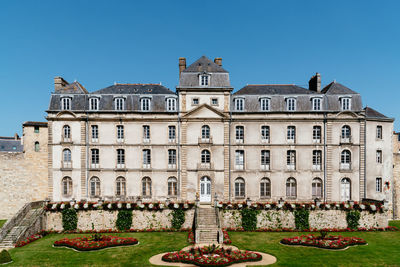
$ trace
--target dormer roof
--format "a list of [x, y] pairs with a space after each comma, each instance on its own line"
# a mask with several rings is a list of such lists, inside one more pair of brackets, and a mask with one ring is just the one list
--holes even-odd
[[227, 71], [217, 64], [205, 56], [200, 57], [200, 58], [185, 69], [181, 72], [217, 72], [228, 73]]

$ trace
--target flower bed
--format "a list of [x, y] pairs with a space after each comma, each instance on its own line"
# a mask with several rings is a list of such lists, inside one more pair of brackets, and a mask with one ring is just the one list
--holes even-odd
[[[377, 227], [367, 228], [361, 227], [356, 229], [346, 228], [342, 229], [338, 228], [333, 228], [315, 229], [317, 228], [305, 229], [301, 230], [289, 228], [258, 228], [252, 231], [246, 231], [249, 232], [318, 232], [322, 231], [329, 232], [355, 232], [360, 231], [367, 232], [388, 231], [398, 231], [400, 230], [396, 227], [390, 226], [386, 227]], [[229, 227], [231, 228], [226, 228], [226, 231], [239, 232], [244, 232], [245, 230], [241, 227], [235, 228]]]
[[166, 262], [178, 262], [192, 264], [199, 266], [228, 266], [232, 264], [244, 262], [249, 262], [260, 261], [263, 257], [259, 254], [254, 252], [228, 249], [220, 248], [214, 245], [210, 246], [189, 249], [191, 250], [166, 253], [161, 259]]
[[282, 244], [289, 245], [311, 246], [326, 249], [343, 249], [355, 245], [363, 245], [367, 244], [366, 241], [360, 238], [354, 237], [332, 236], [324, 236], [326, 237], [319, 236], [315, 236], [310, 234], [308, 235], [303, 235], [290, 238], [285, 238], [280, 241]]
[[128, 237], [108, 236], [102, 236], [98, 235], [98, 236], [95, 235], [91, 237], [79, 237], [70, 239], [68, 238], [64, 238], [60, 240], [54, 242], [54, 247], [67, 247], [75, 249], [81, 251], [86, 251], [97, 250], [112, 247], [121, 246], [134, 245], [138, 243], [138, 239]]

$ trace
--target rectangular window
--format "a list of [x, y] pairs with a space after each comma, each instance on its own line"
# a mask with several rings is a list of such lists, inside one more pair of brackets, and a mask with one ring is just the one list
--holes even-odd
[[151, 151], [148, 149], [144, 149], [143, 152], [143, 168], [150, 168], [151, 162]]
[[296, 167], [296, 151], [292, 150], [288, 150], [287, 153], [287, 169], [290, 170], [294, 170], [296, 169], [295, 165]]
[[378, 139], [382, 139], [382, 126], [378, 125], [376, 129], [376, 138]]
[[209, 84], [209, 76], [207, 75], [201, 75], [201, 80], [200, 82], [201, 86], [208, 86]]
[[351, 110], [351, 98], [347, 97], [343, 97], [342, 99], [341, 97], [341, 110]]
[[150, 142], [150, 126], [146, 125], [144, 125], [143, 128], [143, 141], [146, 142]]
[[168, 136], [169, 142], [175, 142], [176, 138], [176, 127], [174, 126], [168, 126]]
[[287, 129], [287, 141], [290, 142], [295, 142], [296, 132], [295, 126], [288, 126]]
[[64, 110], [71, 110], [71, 98], [69, 97], [64, 97], [62, 98], [61, 99], [61, 109]]
[[286, 101], [286, 107], [287, 111], [295, 111], [296, 109], [296, 99], [294, 98], [287, 98]]
[[261, 153], [261, 169], [264, 170], [269, 170], [270, 164], [270, 151], [268, 150], [262, 150]]
[[244, 109], [244, 99], [242, 98], [238, 98], [234, 100], [235, 106], [235, 110], [238, 111], [243, 111]]
[[92, 142], [98, 142], [99, 133], [98, 131], [98, 127], [97, 125], [93, 125], [91, 126]]
[[35, 126], [34, 129], [34, 133], [39, 133], [39, 126]]
[[167, 106], [167, 111], [176, 111], [176, 99], [174, 98], [167, 98], [167, 102], [166, 100]]
[[382, 178], [378, 177], [377, 179], [376, 177], [376, 192], [382, 192]]
[[212, 98], [211, 100], [211, 104], [215, 106], [216, 105], [218, 105], [218, 99], [216, 98]]
[[264, 142], [269, 142], [270, 138], [270, 127], [268, 126], [262, 126], [261, 129], [261, 140]]
[[139, 101], [141, 101], [141, 110], [144, 111], [149, 111], [150, 109], [150, 105], [151, 101], [150, 98], [143, 98]]
[[115, 98], [115, 110], [118, 111], [123, 111], [125, 109], [124, 104], [124, 98], [118, 97], [119, 98]]
[[376, 162], [381, 164], [382, 162], [382, 150], [377, 150], [376, 153]]
[[236, 150], [235, 153], [235, 168], [238, 170], [243, 170], [244, 168], [244, 150]]
[[125, 153], [124, 149], [117, 149], [117, 168], [124, 168], [125, 166]]
[[320, 150], [314, 150], [313, 153], [313, 170], [318, 171], [322, 170], [321, 169], [322, 155], [322, 151]]
[[321, 141], [321, 126], [313, 126], [313, 142], [316, 143], [320, 143]]
[[97, 98], [92, 98], [94, 97], [90, 98], [89, 99], [89, 110], [92, 111], [97, 111], [99, 108], [99, 104], [98, 106], [99, 99]]
[[245, 142], [244, 141], [244, 127], [242, 126], [236, 126], [236, 142], [241, 143]]
[[123, 142], [124, 136], [124, 126], [122, 125], [117, 125], [117, 141], [119, 142]]
[[176, 168], [176, 150], [172, 149], [168, 150], [168, 168]]
[[261, 98], [260, 101], [260, 105], [261, 111], [269, 111], [270, 109], [270, 99], [268, 98]]
[[99, 149], [91, 149], [91, 167], [94, 168], [98, 168], [99, 166]]
[[315, 111], [319, 111], [321, 110], [321, 106], [322, 100], [321, 98], [312, 98], [312, 110]]
[[193, 98], [192, 100], [192, 104], [195, 105], [199, 105], [199, 99], [197, 98]]

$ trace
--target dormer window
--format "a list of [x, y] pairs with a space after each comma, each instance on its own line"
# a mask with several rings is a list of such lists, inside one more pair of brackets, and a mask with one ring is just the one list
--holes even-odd
[[312, 110], [315, 111], [320, 111], [322, 108], [322, 98], [321, 98], [315, 97], [317, 98], [312, 98]]
[[270, 99], [265, 97], [261, 98], [260, 99], [260, 105], [261, 111], [269, 111], [270, 109]]
[[238, 111], [243, 111], [244, 109], [244, 98], [236, 98], [235, 100], [234, 98], [234, 102], [235, 110]]
[[344, 97], [340, 98], [340, 100], [341, 110], [345, 111], [346, 110], [351, 110], [351, 98], [349, 97]]
[[150, 109], [151, 99], [146, 97], [147, 98], [141, 98], [140, 103], [141, 101], [141, 110], [144, 111], [149, 111]]
[[211, 76], [207, 75], [200, 75], [200, 85], [203, 86], [208, 86], [209, 84], [209, 77]]
[[296, 111], [296, 99], [294, 98], [287, 98], [286, 101], [286, 110], [289, 111]]
[[125, 99], [121, 97], [117, 97], [119, 98], [115, 98], [115, 110], [117, 111], [121, 111], [125, 110]]
[[71, 98], [69, 97], [62, 97], [61, 100], [61, 109], [64, 110], [71, 110]]
[[93, 98], [89, 98], [89, 110], [92, 111], [97, 111], [99, 108], [99, 99], [96, 97], [91, 97]]
[[167, 111], [176, 111], [176, 99], [174, 98], [167, 98], [166, 101], [166, 105]]

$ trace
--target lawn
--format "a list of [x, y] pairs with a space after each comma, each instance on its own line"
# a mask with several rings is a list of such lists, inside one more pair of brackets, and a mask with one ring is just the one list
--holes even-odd
[[5, 224], [7, 220], [0, 220], [0, 228]]

